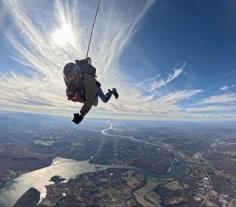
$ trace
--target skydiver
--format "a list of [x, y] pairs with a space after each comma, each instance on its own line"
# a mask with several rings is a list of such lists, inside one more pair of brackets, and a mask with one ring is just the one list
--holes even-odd
[[76, 124], [78, 124], [82, 121], [84, 117], [90, 110], [93, 106], [97, 106], [98, 102], [98, 96], [104, 103], [108, 102], [112, 95], [114, 95], [116, 99], [120, 96], [115, 88], [109, 89], [105, 95], [101, 88], [101, 84], [96, 80], [96, 68], [92, 66], [90, 57], [82, 60], [76, 60], [75, 63], [67, 63], [64, 67], [63, 73], [64, 75], [64, 79], [66, 86], [66, 92], [68, 99], [74, 102], [78, 102], [83, 103], [80, 113], [75, 113], [72, 121]]

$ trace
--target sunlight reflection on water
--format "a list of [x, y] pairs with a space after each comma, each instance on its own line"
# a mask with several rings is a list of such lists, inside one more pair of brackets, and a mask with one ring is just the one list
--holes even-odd
[[13, 184], [7, 188], [3, 189], [0, 193], [0, 206], [5, 207], [12, 206], [21, 195], [25, 192], [31, 187], [36, 188], [40, 193], [41, 199], [46, 196], [46, 190], [45, 186], [51, 184], [49, 181], [52, 176], [57, 175], [61, 176], [66, 179], [75, 178], [79, 174], [90, 172], [96, 172], [95, 164], [91, 164], [87, 161], [78, 161], [70, 159], [66, 159], [57, 157], [53, 161], [53, 162], [50, 166], [34, 171], [24, 174], [15, 179]]

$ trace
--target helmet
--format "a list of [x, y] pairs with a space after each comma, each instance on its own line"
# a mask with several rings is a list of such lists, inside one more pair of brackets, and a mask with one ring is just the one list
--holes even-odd
[[72, 63], [67, 63], [64, 67], [63, 73], [65, 78], [66, 78], [70, 75], [75, 72], [75, 64], [71, 62]]

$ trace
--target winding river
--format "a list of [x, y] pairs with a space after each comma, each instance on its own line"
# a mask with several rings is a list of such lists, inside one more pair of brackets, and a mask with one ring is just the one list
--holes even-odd
[[[89, 161], [80, 161], [69, 159], [60, 158], [60, 157], [55, 158], [50, 166], [37, 170], [24, 174], [15, 179], [12, 183], [7, 186], [0, 191], [0, 207], [8, 207], [13, 205], [19, 197], [31, 187], [33, 187], [40, 191], [41, 199], [46, 196], [46, 190], [45, 186], [51, 184], [49, 181], [51, 177], [55, 175], [59, 175], [66, 179], [75, 178], [77, 175], [90, 172], [96, 172], [96, 166], [100, 170], [113, 169], [129, 169], [137, 171], [149, 176], [159, 179], [169, 179], [178, 177], [185, 174], [186, 167], [186, 163], [184, 159], [176, 152], [172, 150], [170, 161], [171, 165], [169, 170], [164, 174], [157, 174], [151, 173], [139, 168], [131, 166], [113, 165], [97, 165], [89, 163]], [[108, 129], [102, 131], [102, 133], [108, 136], [118, 136], [116, 135], [111, 135], [106, 132], [112, 128], [112, 124]], [[137, 140], [131, 137], [125, 136], [120, 137], [122, 138], [131, 139], [138, 142], [143, 142], [143, 141]], [[143, 144], [152, 144], [150, 143], [146, 143], [145, 140]]]
[[21, 195], [31, 187], [35, 188], [41, 192], [41, 198], [45, 197], [46, 193], [46, 189], [45, 186], [51, 184], [49, 181], [51, 177], [55, 175], [59, 175], [67, 179], [74, 178], [79, 174], [91, 172], [96, 172], [96, 166], [100, 170], [113, 169], [131, 169], [142, 173], [148, 176], [154, 177], [158, 179], [169, 179], [173, 178], [178, 177], [184, 174], [185, 170], [185, 163], [183, 160], [179, 160], [177, 168], [173, 166], [171, 171], [164, 174], [154, 174], [138, 168], [137, 167], [117, 165], [100, 165], [90, 164], [89, 161], [78, 161], [69, 159], [59, 158], [59, 157], [54, 159], [52, 164], [50, 166], [34, 171], [24, 174], [15, 179], [13, 183], [0, 191], [0, 206], [5, 207], [12, 206]]

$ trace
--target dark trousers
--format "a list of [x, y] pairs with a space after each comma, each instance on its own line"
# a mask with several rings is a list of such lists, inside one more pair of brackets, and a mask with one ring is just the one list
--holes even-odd
[[104, 103], [108, 102], [112, 95], [112, 91], [109, 90], [105, 95], [104, 93], [101, 88], [102, 87], [97, 87], [97, 94], [98, 96]]

